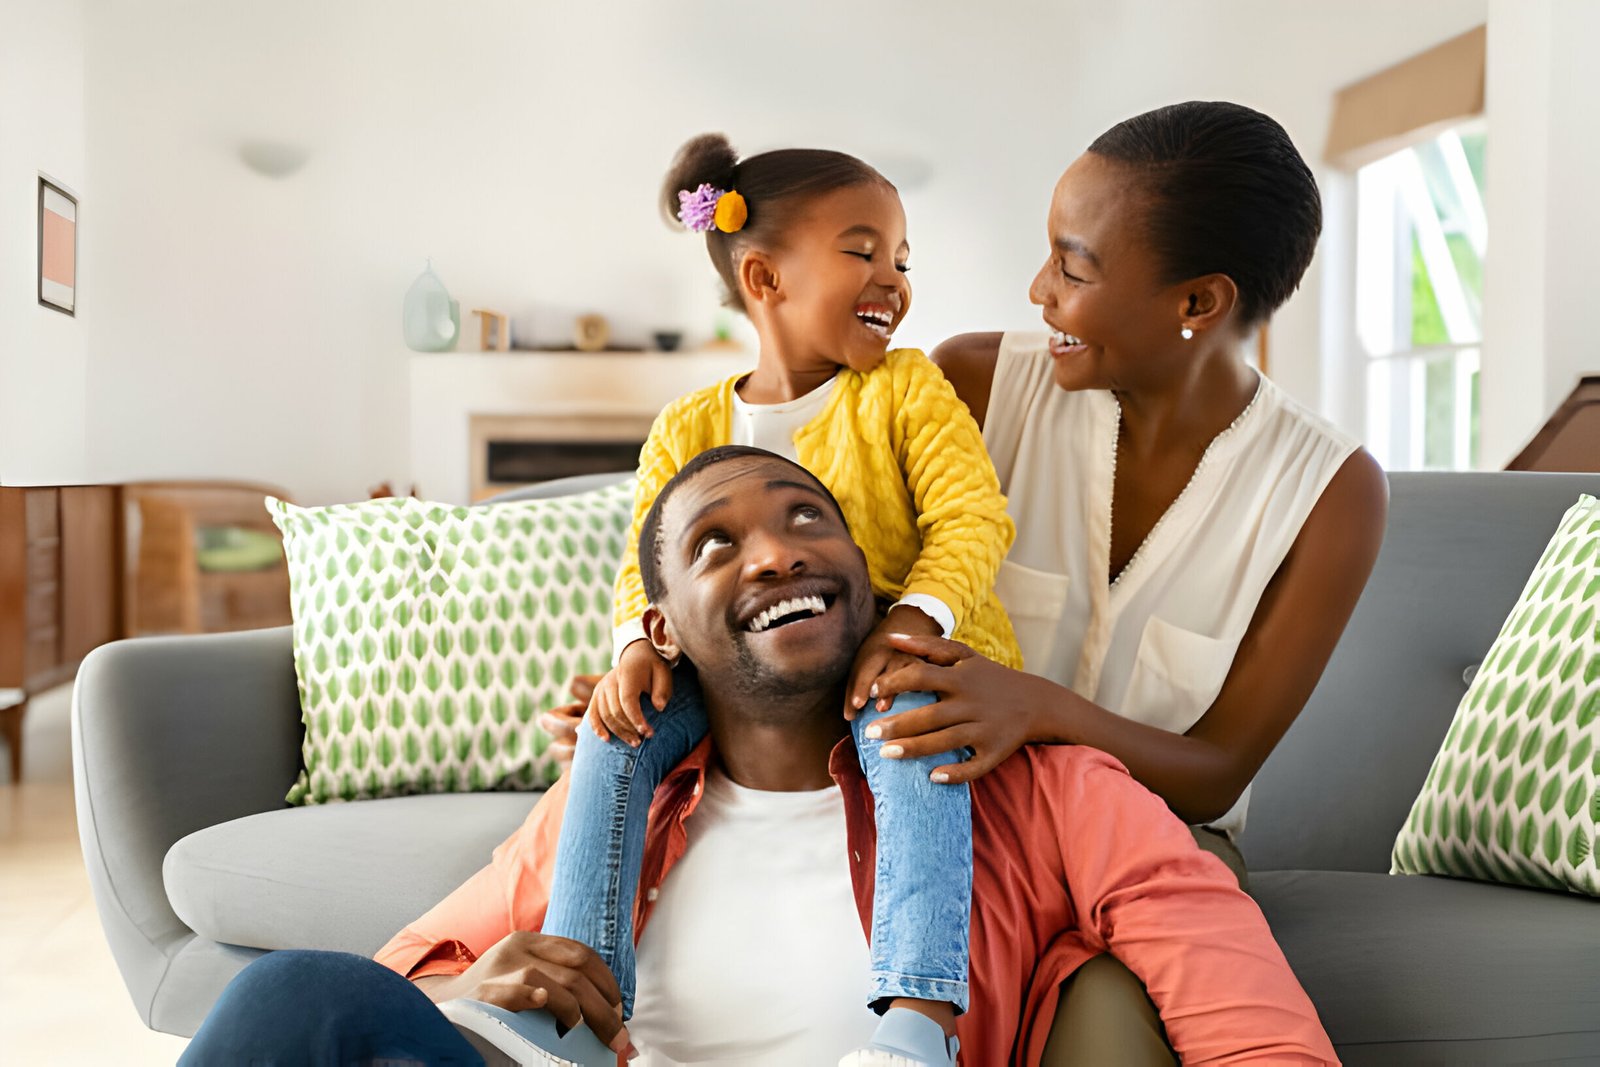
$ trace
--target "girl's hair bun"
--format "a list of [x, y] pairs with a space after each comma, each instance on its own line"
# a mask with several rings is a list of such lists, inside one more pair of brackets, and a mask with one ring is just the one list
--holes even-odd
[[675, 227], [682, 227], [678, 215], [680, 204], [678, 193], [693, 192], [705, 183], [725, 191], [733, 188], [738, 155], [726, 136], [720, 133], [708, 133], [693, 138], [680, 148], [668, 170], [661, 194], [661, 207], [666, 220]]
[[[690, 230], [679, 208], [687, 209], [693, 232], [703, 233], [709, 257], [724, 284], [726, 306], [744, 311], [737, 275], [739, 258], [745, 248], [770, 249], [780, 246], [787, 228], [795, 223], [805, 202], [838, 189], [876, 182], [893, 189], [884, 177], [860, 159], [840, 152], [820, 149], [782, 149], [758, 153], [741, 160], [725, 135], [715, 132], [693, 138], [680, 148], [668, 171], [661, 193], [660, 208], [671, 227]], [[733, 200], [744, 210], [727, 230], [711, 213], [713, 202], [719, 207], [723, 200]], [[693, 196], [704, 185], [720, 193], [738, 193], [738, 198], [713, 197], [709, 193]]]

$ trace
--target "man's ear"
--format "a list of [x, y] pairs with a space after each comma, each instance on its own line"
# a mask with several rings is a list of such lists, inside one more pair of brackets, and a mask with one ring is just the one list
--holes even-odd
[[781, 298], [780, 281], [776, 265], [768, 253], [755, 249], [747, 249], [741, 257], [736, 271], [739, 287], [747, 307], [759, 304], [774, 304]]
[[670, 662], [676, 662], [681, 655], [681, 649], [678, 645], [669, 622], [659, 608], [652, 604], [646, 608], [641, 620], [647, 638], [659, 655]]
[[1239, 295], [1237, 286], [1228, 275], [1218, 273], [1195, 278], [1174, 289], [1178, 294], [1180, 327], [1191, 329], [1196, 333], [1216, 330], [1224, 325], [1230, 318], [1238, 303]]

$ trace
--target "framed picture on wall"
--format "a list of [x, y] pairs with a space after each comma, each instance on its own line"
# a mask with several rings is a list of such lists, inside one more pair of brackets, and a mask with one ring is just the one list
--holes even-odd
[[38, 203], [39, 209], [38, 298], [41, 305], [75, 316], [77, 226], [76, 221], [77, 201], [74, 197], [42, 176], [39, 180]]

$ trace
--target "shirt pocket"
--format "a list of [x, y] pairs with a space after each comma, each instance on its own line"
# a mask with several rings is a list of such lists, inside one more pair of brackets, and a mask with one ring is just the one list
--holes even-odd
[[1008, 614], [1023, 658], [1024, 669], [1042, 675], [1055, 650], [1057, 632], [1066, 601], [1069, 584], [1068, 575], [1042, 571], [1003, 560], [996, 577], [995, 592]]
[[1180, 734], [1192, 727], [1212, 705], [1226, 680], [1238, 643], [1185, 629], [1151, 615], [1142, 634], [1121, 713], [1125, 717]]

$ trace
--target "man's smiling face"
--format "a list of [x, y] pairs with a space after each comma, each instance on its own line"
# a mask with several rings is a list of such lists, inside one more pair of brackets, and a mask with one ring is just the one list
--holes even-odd
[[875, 605], [862, 552], [851, 537], [836, 506], [809, 473], [776, 455], [736, 455], [695, 471], [660, 505], [659, 582], [664, 591], [653, 611], [660, 619], [646, 624], [659, 650], [683, 652], [695, 665], [704, 690], [731, 698], [829, 691], [843, 683], [859, 646], [875, 622]]

